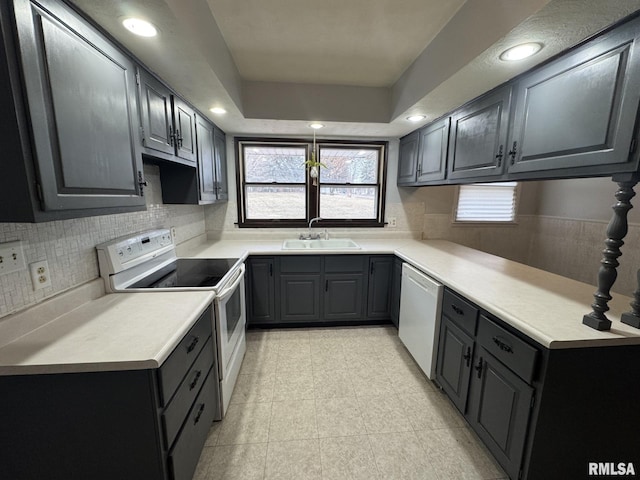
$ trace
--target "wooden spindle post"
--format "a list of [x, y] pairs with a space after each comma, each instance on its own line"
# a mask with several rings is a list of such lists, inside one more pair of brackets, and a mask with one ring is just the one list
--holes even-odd
[[610, 291], [617, 278], [617, 268], [620, 264], [617, 260], [621, 255], [620, 247], [624, 244], [623, 240], [628, 231], [627, 213], [632, 207], [630, 201], [635, 195], [633, 188], [639, 181], [635, 175], [628, 175], [621, 178], [613, 178], [617, 183], [619, 187], [615, 194], [617, 201], [612, 208], [614, 213], [607, 227], [605, 245], [598, 275], [598, 287], [594, 295], [594, 302], [591, 306], [593, 311], [583, 317], [583, 324], [598, 330], [609, 330], [612, 322], [604, 315], [609, 309], [608, 303], [611, 299]]
[[621, 321], [626, 324], [630, 325], [636, 328], [640, 328], [640, 268], [637, 272], [637, 288], [633, 293], [634, 299], [630, 304], [632, 308], [632, 311], [623, 313], [621, 317]]

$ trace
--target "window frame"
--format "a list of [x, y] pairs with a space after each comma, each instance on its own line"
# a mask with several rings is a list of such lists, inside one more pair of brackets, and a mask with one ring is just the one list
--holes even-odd
[[485, 185], [489, 186], [498, 183], [512, 183], [510, 182], [481, 182], [459, 185], [457, 186], [455, 196], [455, 201], [453, 205], [452, 220], [452, 224], [455, 226], [513, 226], [518, 225], [518, 215], [521, 186], [521, 182], [515, 180], [513, 210], [513, 219], [508, 221], [486, 220], [458, 220], [457, 216], [458, 212], [460, 195], [460, 189], [465, 186], [476, 185]]
[[[235, 144], [238, 228], [300, 228], [307, 227], [309, 222], [312, 218], [319, 217], [320, 207], [320, 189], [323, 185], [321, 171], [317, 187], [313, 185], [308, 168], [305, 168], [305, 219], [247, 219], [246, 212], [245, 189], [247, 185], [273, 185], [274, 183], [266, 183], [246, 182], [245, 177], [243, 153], [245, 148], [258, 147], [291, 146], [305, 148], [306, 161], [310, 159], [313, 146], [313, 139], [246, 137], [237, 137], [233, 140]], [[320, 161], [320, 148], [375, 149], [379, 151], [378, 162], [378, 182], [374, 184], [338, 184], [351, 187], [378, 188], [378, 196], [376, 200], [377, 214], [376, 219], [321, 219], [315, 225], [319, 227], [370, 228], [384, 227], [388, 141], [368, 141], [316, 139], [316, 159]], [[275, 183], [284, 186], [298, 186], [303, 184]], [[335, 183], [325, 183], [324, 186], [331, 186]]]

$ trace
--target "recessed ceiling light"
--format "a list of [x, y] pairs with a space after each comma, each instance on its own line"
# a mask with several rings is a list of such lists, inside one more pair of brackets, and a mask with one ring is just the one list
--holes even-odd
[[512, 47], [506, 50], [501, 54], [499, 58], [504, 61], [515, 61], [524, 59], [529, 57], [537, 53], [541, 50], [543, 46], [541, 43], [533, 42], [529, 42]]
[[122, 21], [122, 25], [126, 28], [131, 32], [137, 35], [145, 37], [153, 37], [157, 35], [157, 30], [155, 26], [149, 22], [141, 19], [135, 18], [127, 18]]
[[324, 125], [320, 123], [313, 123], [309, 125], [310, 128], [315, 129], [319, 129], [324, 127]]
[[210, 109], [211, 112], [215, 114], [224, 114], [228, 112], [223, 108], [219, 107], [218, 107], [214, 107]]
[[423, 120], [427, 117], [424, 115], [414, 115], [407, 117], [408, 118], [406, 119], [412, 122], [418, 122]]

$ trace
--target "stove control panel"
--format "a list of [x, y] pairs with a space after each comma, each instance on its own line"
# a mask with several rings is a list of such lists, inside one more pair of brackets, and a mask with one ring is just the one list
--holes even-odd
[[163, 253], [174, 250], [174, 246], [170, 231], [167, 229], [158, 229], [137, 234], [131, 236], [121, 237], [97, 246], [101, 275], [106, 275], [120, 272], [149, 260]]

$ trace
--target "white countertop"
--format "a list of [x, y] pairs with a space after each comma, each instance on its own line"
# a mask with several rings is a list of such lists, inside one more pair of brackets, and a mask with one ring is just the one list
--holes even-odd
[[124, 370], [157, 368], [161, 365], [214, 298], [214, 292], [150, 292], [110, 294], [84, 304], [50, 321], [0, 348], [0, 375], [6, 375]]
[[[553, 349], [591, 346], [640, 345], [640, 330], [619, 322], [621, 313], [630, 310], [629, 303], [631, 298], [614, 294], [607, 317], [614, 322], [610, 331], [601, 332], [582, 324], [583, 315], [592, 311], [590, 305], [593, 301], [594, 286], [449, 242], [440, 240], [421, 241], [405, 239], [372, 240], [353, 238], [362, 248], [358, 250], [282, 250], [282, 240], [224, 240], [201, 245], [189, 251], [186, 255], [204, 258], [245, 257], [251, 255], [350, 254], [395, 254], [462, 295], [547, 348]], [[599, 268], [599, 264], [594, 263], [594, 270]]]

